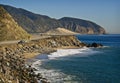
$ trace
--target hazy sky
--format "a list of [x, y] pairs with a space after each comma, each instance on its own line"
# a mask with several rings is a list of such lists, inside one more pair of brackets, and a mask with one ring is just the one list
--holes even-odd
[[0, 4], [10, 5], [15, 7], [22, 8], [26, 9], [35, 13], [41, 14], [43, 15], [47, 15], [53, 18], [57, 18], [58, 19], [62, 17], [73, 17], [88, 20], [92, 21], [104, 27], [108, 33], [119, 33], [120, 35], [120, 0], [0, 0]]

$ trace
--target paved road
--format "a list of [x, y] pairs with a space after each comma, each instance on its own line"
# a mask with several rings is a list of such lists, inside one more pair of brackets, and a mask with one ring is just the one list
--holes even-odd
[[2, 44], [11, 44], [19, 42], [21, 40], [15, 40], [11, 41], [6, 41], [0, 42], [0, 46]]
[[[37, 33], [39, 34], [32, 34], [32, 38], [30, 40], [26, 40], [28, 41], [41, 39], [48, 38], [52, 36], [60, 36], [64, 34], [51, 35], [41, 34]], [[2, 44], [12, 44], [17, 43], [21, 40], [14, 40], [10, 41], [4, 41], [0, 42], [0, 46]], [[68, 35], [70, 34], [65, 34]]]
[[[43, 36], [35, 35], [37, 36], [34, 36], [28, 41], [41, 39], [52, 37], [50, 36]], [[17, 43], [21, 40], [14, 40], [10, 41], [4, 41], [0, 42], [0, 46], [2, 44], [12, 44]]]

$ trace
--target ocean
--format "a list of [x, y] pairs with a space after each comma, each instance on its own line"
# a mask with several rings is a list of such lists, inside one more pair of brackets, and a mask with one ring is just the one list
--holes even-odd
[[39, 56], [35, 57], [35, 61], [32, 63], [32, 67], [34, 67], [39, 71], [36, 71], [36, 73], [40, 73], [52, 83], [120, 83], [120, 35], [118, 34], [110, 34], [108, 35], [76, 35], [77, 38], [81, 41], [87, 43], [94, 43], [92, 42], [100, 43], [104, 45], [104, 47], [100, 48], [87, 48], [85, 47], [81, 49], [60, 49], [55, 52], [48, 55], [49, 54], [43, 54]]

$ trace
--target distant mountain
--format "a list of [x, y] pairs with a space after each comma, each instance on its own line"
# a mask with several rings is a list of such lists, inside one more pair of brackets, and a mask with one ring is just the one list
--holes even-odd
[[83, 20], [81, 19], [66, 17], [59, 19], [50, 18], [50, 17], [43, 15], [36, 14], [26, 10], [20, 8], [16, 8], [11, 6], [5, 5], [0, 5], [3, 6], [9, 13], [10, 14], [11, 14], [15, 21], [28, 32], [30, 33], [43, 32], [49, 31], [49, 30], [58, 28], [59, 27], [63, 27], [72, 31], [78, 32], [84, 34], [104, 34], [106, 33], [104, 29], [105, 28], [103, 28], [100, 26], [90, 21]]
[[69, 35], [78, 34], [78, 33], [70, 31], [70, 30], [63, 28], [59, 28], [61, 27], [54, 29], [53, 29], [49, 31], [46, 32], [46, 34], [55, 35], [62, 35], [60, 34], [65, 35]]
[[7, 12], [4, 8], [0, 6], [0, 41], [10, 40], [23, 39], [27, 39], [31, 36], [16, 23], [18, 22], [15, 22], [11, 15], [8, 13]]
[[20, 8], [17, 8], [5, 5], [2, 5], [12, 16], [15, 20], [16, 21], [17, 21], [19, 25], [25, 29], [26, 31], [31, 33], [36, 32], [45, 32], [51, 29], [53, 29], [60, 26], [59, 20], [58, 22], [56, 19], [53, 19], [49, 17], [48, 16], [35, 14], [33, 13]]
[[67, 17], [65, 17], [60, 19], [59, 18], [60, 23], [64, 26], [64, 28], [70, 29], [69, 30], [77, 32], [83, 34], [105, 34], [106, 33], [104, 29], [104, 28], [101, 27], [101, 26], [94, 23], [90, 21], [80, 19]]

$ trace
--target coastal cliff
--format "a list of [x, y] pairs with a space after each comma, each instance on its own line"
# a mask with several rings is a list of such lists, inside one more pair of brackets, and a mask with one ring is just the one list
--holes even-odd
[[105, 34], [106, 32], [104, 28], [97, 24], [93, 22], [81, 19], [68, 17], [64, 17], [60, 19], [59, 20], [63, 26], [64, 27], [67, 29], [71, 30], [72, 31], [83, 34]]
[[104, 27], [101, 26], [91, 21], [85, 20], [78, 18], [64, 17], [60, 19], [51, 18], [51, 17], [44, 15], [36, 14], [34, 13], [21, 8], [16, 8], [11, 6], [5, 5], [1, 5], [14, 19], [23, 29], [30, 33], [34, 33], [39, 32], [37, 33], [43, 32], [41, 33], [45, 32], [50, 31], [48, 30], [59, 28], [57, 27], [62, 27], [64, 28], [72, 31], [75, 32], [82, 34], [105, 34], [106, 32], [104, 28]]
[[[41, 53], [49, 53], [55, 51], [57, 50], [55, 49], [64, 48], [79, 48], [85, 46], [82, 42], [81, 42], [74, 36], [52, 36], [52, 37], [36, 40], [32, 40], [28, 42], [25, 43], [11, 44], [0, 45], [0, 71], [1, 69], [0, 74], [0, 81], [4, 83], [12, 82], [13, 83], [21, 83], [25, 82], [30, 83], [32, 82], [37, 83], [37, 81], [38, 79], [44, 81], [41, 83], [48, 83], [47, 80], [43, 79], [40, 75], [39, 73], [39, 75], [35, 75], [33, 70], [30, 66], [28, 67], [25, 66], [25, 58], [23, 57], [30, 58], [36, 56], [34, 53], [40, 54]], [[34, 54], [31, 56], [29, 56], [29, 54]]]

